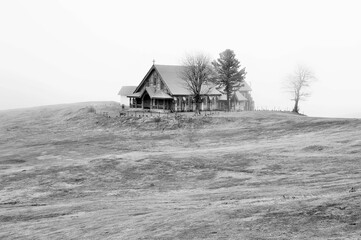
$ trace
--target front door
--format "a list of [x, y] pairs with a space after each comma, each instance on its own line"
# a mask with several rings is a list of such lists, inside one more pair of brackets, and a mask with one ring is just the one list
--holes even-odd
[[146, 109], [150, 109], [151, 101], [151, 99], [148, 93], [146, 92], [143, 97], [143, 108]]

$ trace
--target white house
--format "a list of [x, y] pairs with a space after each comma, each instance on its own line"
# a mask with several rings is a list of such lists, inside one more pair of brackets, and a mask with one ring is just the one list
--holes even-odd
[[125, 106], [129, 106], [129, 98], [127, 96], [132, 94], [137, 87], [138, 86], [123, 86], [118, 93], [119, 96], [120, 94], [120, 104], [122, 105], [124, 104]]

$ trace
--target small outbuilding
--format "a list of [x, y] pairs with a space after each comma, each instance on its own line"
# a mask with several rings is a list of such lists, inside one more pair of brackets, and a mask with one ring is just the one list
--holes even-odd
[[123, 86], [118, 93], [119, 96], [120, 94], [120, 104], [123, 105], [124, 103], [124, 106], [128, 106], [129, 108], [129, 98], [127, 96], [132, 94], [137, 87], [138, 86]]

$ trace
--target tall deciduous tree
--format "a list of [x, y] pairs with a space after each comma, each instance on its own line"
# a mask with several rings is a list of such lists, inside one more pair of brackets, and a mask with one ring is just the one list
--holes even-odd
[[212, 62], [212, 66], [213, 65], [216, 72], [217, 78], [216, 76], [215, 82], [219, 89], [222, 93], [227, 95], [227, 104], [228, 112], [231, 108], [231, 104], [230, 101], [233, 94], [242, 86], [242, 82], [244, 81], [246, 73], [245, 68], [240, 69], [240, 62], [236, 57], [234, 52], [228, 48], [224, 52], [220, 53], [220, 57], [216, 60]]
[[196, 105], [195, 113], [200, 114], [200, 106], [202, 102], [201, 94], [207, 93], [209, 87], [208, 83], [212, 78], [214, 76], [210, 58], [202, 53], [191, 55], [186, 55], [183, 61], [183, 69], [181, 73], [181, 77], [186, 83], [187, 87], [193, 96], [193, 99]]
[[300, 65], [298, 65], [293, 73], [289, 75], [286, 79], [285, 86], [287, 91], [291, 93], [292, 99], [290, 100], [294, 101], [294, 106], [292, 112], [299, 113], [300, 108], [299, 106], [299, 102], [306, 99], [310, 94], [309, 89], [311, 84], [316, 78], [314, 72], [308, 68], [304, 66]]

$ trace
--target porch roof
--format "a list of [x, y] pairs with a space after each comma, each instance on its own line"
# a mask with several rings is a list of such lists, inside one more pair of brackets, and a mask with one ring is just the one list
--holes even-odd
[[172, 99], [172, 97], [163, 91], [159, 90], [155, 90], [154, 88], [150, 87], [146, 87], [146, 88], [139, 92], [134, 93], [126, 96], [128, 97], [137, 98], [141, 98], [143, 95], [145, 91], [149, 94], [150, 98], [155, 99]]
[[146, 87], [145, 89], [148, 93], [150, 97], [150, 98], [157, 99], [172, 99], [172, 97], [163, 91], [159, 90], [155, 90], [154, 88], [150, 87]]
[[142, 95], [144, 91], [139, 91], [141, 92], [132, 93], [134, 94], [127, 95], [127, 97], [140, 98]]

